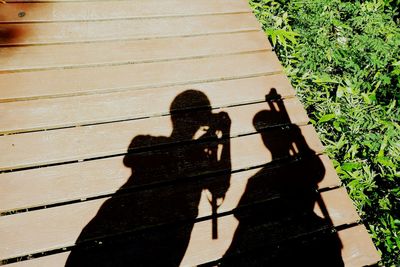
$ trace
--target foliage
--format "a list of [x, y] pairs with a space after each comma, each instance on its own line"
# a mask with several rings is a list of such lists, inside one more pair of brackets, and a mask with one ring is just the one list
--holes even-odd
[[312, 122], [315, 126], [339, 174], [365, 223], [368, 227], [375, 244], [382, 253], [381, 265], [388, 266], [400, 265], [400, 113], [399, 109], [400, 95], [400, 34], [398, 10], [400, 0], [374, 0], [364, 1], [326, 0], [289, 1], [277, 0], [250, 0], [250, 4], [268, 36], [297, 92], [307, 109]]

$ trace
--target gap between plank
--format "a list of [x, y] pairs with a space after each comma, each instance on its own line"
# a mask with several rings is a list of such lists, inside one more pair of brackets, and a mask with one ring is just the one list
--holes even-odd
[[111, 67], [116, 66], [129, 65], [142, 64], [155, 63], [168, 62], [197, 59], [214, 58], [227, 56], [234, 55], [238, 55], [255, 54], [265, 52], [271, 52], [273, 49], [266, 48], [262, 49], [255, 50], [238, 52], [224, 53], [219, 53], [206, 55], [194, 56], [179, 57], [175, 58], [157, 59], [139, 60], [138, 61], [132, 60], [110, 63], [97, 63], [85, 64], [67, 65], [56, 67], [40, 67], [23, 69], [23, 68], [19, 69], [15, 69], [5, 70], [0, 69], [0, 74], [16, 73], [41, 71], [52, 70], [75, 69], [86, 68], [107, 67], [107, 66]]
[[173, 15], [144, 16], [128, 17], [107, 18], [91, 19], [87, 19], [65, 20], [47, 20], [39, 21], [41, 20], [35, 21], [36, 20], [28, 21], [30, 20], [22, 21], [0, 21], [0, 25], [15, 24], [43, 24], [54, 23], [85, 22], [103, 22], [108, 21], [131, 20], [137, 20], [156, 19], [171, 18], [194, 17], [210, 16], [227, 15], [251, 14], [253, 12], [245, 11], [239, 11], [235, 12], [216, 12], [204, 13]]
[[3, 47], [15, 47], [36, 46], [59, 45], [89, 43], [107, 42], [124, 41], [144, 40], [163, 39], [174, 38], [183, 37], [181, 38], [190, 37], [204, 36], [213, 35], [219, 35], [237, 33], [260, 32], [262, 30], [253, 28], [249, 28], [249, 29], [233, 31], [225, 31], [209, 33], [190, 34], [172, 35], [155, 36], [143, 37], [136, 37], [120, 38], [102, 39], [91, 40], [79, 41], [58, 42], [42, 43], [20, 43], [6, 44], [0, 43], [0, 50], [2, 46]]
[[[81, 162], [86, 161], [90, 161], [102, 159], [118, 157], [126, 155], [131, 153], [146, 152], [144, 151], [160, 148], [162, 148], [179, 145], [184, 145], [192, 143], [196, 143], [196, 141], [190, 140], [185, 140], [187, 141], [182, 141], [154, 146], [141, 148], [131, 152], [116, 153], [112, 154], [94, 156], [86, 158], [78, 158], [69, 160], [59, 161], [49, 161], [45, 163], [36, 164], [34, 165], [30, 164], [23, 166], [19, 166], [1, 169], [0, 170], [0, 174], [5, 173], [34, 169], [46, 167], [56, 166]], [[239, 133], [235, 135], [230, 136], [229, 139], [233, 139], [246, 136], [254, 135], [258, 135], [260, 133], [255, 131], [256, 132], [243, 133]], [[271, 126], [263, 129], [263, 131], [280, 128], [282, 127], [284, 128], [292, 124], [279, 124], [277, 125]], [[296, 124], [296, 126], [303, 126], [305, 127], [311, 124], [303, 123]], [[204, 140], [204, 142], [209, 142], [209, 140]]]
[[[28, 255], [23, 255], [16, 257], [5, 259], [3, 259], [0, 263], [5, 265], [21, 261], [25, 261], [37, 258], [58, 254], [59, 253], [71, 251], [77, 245], [72, 245], [72, 246], [57, 248], [45, 251], [38, 252], [32, 253]], [[332, 231], [337, 232], [359, 226], [364, 224], [358, 221], [359, 222], [353, 222], [336, 226], [331, 226], [330, 228]], [[194, 221], [182, 220], [180, 221], [175, 221], [175, 222], [152, 226], [148, 229], [167, 227], [179, 223], [188, 223]], [[245, 206], [247, 207], [236, 208], [230, 211], [222, 212], [217, 215], [217, 218], [222, 218], [231, 215], [239, 209], [244, 209], [249, 207]], [[330, 230], [326, 228], [321, 228], [321, 229], [301, 235], [285, 240], [284, 241], [292, 240], [313, 234], [328, 230]], [[121, 236], [139, 231], [144, 229], [137, 229], [139, 230], [124, 233], [120, 233], [114, 236], [107, 236], [111, 240], [120, 238]], [[211, 215], [195, 219], [194, 222], [197, 223], [208, 220], [212, 219], [214, 217]], [[215, 266], [208, 263], [205, 263], [197, 266]], [[94, 239], [93, 242], [94, 242], [100, 239]], [[219, 262], [218, 260], [213, 262]]]
[[250, 78], [254, 78], [264, 76], [269, 76], [284, 73], [281, 71], [275, 71], [271, 72], [267, 72], [257, 73], [249, 75], [235, 76], [222, 77], [213, 79], [204, 79], [188, 81], [183, 82], [167, 83], [151, 85], [138, 86], [122, 88], [106, 89], [102, 89], [85, 92], [73, 93], [66, 94], [68, 93], [53, 95], [45, 95], [33, 97], [22, 97], [14, 98], [0, 99], [0, 103], [32, 100], [41, 99], [48, 99], [65, 97], [76, 96], [90, 95], [102, 93], [117, 92], [121, 92], [131, 90], [141, 90], [151, 88], [158, 88], [174, 86], [193, 85], [191, 84], [208, 83], [220, 81], [235, 80]]
[[[118, 119], [103, 120], [99, 121], [93, 122], [82, 123], [78, 125], [76, 124], [70, 124], [60, 125], [52, 127], [41, 127], [26, 129], [17, 130], [9, 131], [0, 131], [0, 136], [22, 134], [27, 133], [47, 131], [58, 130], [79, 127], [91, 126], [108, 124], [113, 123], [133, 121], [145, 119], [149, 118], [153, 118], [166, 116], [170, 116], [171, 114], [169, 111], [164, 113], [158, 113], [148, 114], [143, 116], [133, 117], [129, 117]], [[254, 104], [266, 103], [265, 99], [260, 99], [258, 100], [250, 101], [246, 101], [227, 105], [211, 107], [211, 110], [216, 110], [224, 108], [236, 107], [249, 105]], [[296, 99], [295, 95], [288, 95], [281, 98], [283, 100]], [[201, 110], [203, 107], [197, 107], [186, 111], [192, 111]]]
[[[214, 172], [200, 173], [184, 179], [177, 177], [170, 181], [150, 183], [141, 186], [129, 187], [117, 191], [104, 194], [95, 195], [88, 197], [66, 201], [53, 202], [35, 206], [25, 207], [9, 210], [4, 210], [0, 212], [0, 217], [5, 216], [10, 216], [15, 214], [50, 208], [95, 200], [115, 196], [126, 196], [138, 191], [147, 190], [151, 188], [157, 188], [179, 184], [191, 183], [196, 180], [203, 179], [208, 179], [211, 177], [220, 176], [227, 173], [227, 170], [219, 170]], [[278, 168], [295, 163], [298, 159], [298, 157], [287, 157], [285, 158], [277, 159], [271, 162], [231, 170], [229, 173], [234, 174], [260, 168], [264, 168], [271, 172], [276, 168]], [[322, 188], [318, 188], [316, 192], [322, 193], [343, 187], [339, 184], [334, 186], [326, 186]], [[322, 156], [322, 153], [316, 153], [317, 156]]]

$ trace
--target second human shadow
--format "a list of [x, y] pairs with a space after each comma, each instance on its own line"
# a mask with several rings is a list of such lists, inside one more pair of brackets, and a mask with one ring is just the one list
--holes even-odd
[[[223, 266], [325, 266], [337, 267], [344, 266], [341, 255], [342, 246], [339, 237], [333, 230], [333, 226], [320, 195], [317, 191], [319, 182], [324, 178], [325, 168], [320, 158], [308, 145], [298, 126], [291, 123], [290, 119], [283, 101], [273, 88], [266, 98], [270, 109], [261, 111], [254, 116], [253, 125], [260, 134], [265, 145], [272, 155], [272, 162], [263, 168], [255, 175], [249, 179], [244, 193], [234, 214], [239, 223], [230, 246], [220, 263]], [[326, 218], [321, 218], [314, 213], [314, 207], [317, 203]]]

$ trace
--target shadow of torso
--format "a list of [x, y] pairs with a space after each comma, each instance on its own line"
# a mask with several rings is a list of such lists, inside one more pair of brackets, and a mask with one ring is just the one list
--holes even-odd
[[[336, 234], [330, 232], [331, 223], [326, 219], [321, 218], [314, 213], [314, 206], [320, 196], [316, 192], [316, 182], [321, 180], [324, 173], [320, 159], [314, 155], [299, 160], [284, 167], [277, 168], [272, 171], [268, 169], [263, 169], [253, 177], [249, 179], [245, 192], [240, 201], [239, 206], [253, 205], [244, 212], [239, 211], [234, 214], [240, 223], [236, 231], [231, 245], [225, 256], [224, 266], [343, 266], [341, 255], [341, 244]], [[267, 199], [267, 201], [256, 203], [260, 199]]]
[[[176, 192], [176, 188], [172, 185], [165, 185], [179, 178], [186, 178], [199, 171], [198, 169], [207, 165], [207, 160], [200, 151], [202, 147], [198, 145], [192, 145], [183, 148], [169, 147], [154, 149], [150, 152], [141, 152], [129, 154], [124, 158], [124, 164], [132, 169], [132, 175], [116, 194], [121, 196], [116, 196], [109, 199], [104, 203], [96, 215], [83, 230], [78, 238], [77, 243], [105, 236], [114, 236], [112, 241], [103, 241], [97, 246], [82, 250], [73, 250], [66, 265], [67, 266], [178, 266], [183, 257], [189, 242], [192, 228], [198, 213], [198, 205], [204, 185], [197, 183], [192, 184], [182, 192]], [[154, 147], [171, 142], [168, 137], [136, 136], [128, 149]], [[124, 189], [138, 189], [133, 193], [123, 196]], [[115, 237], [115, 233], [124, 233], [122, 238]], [[175, 223], [180, 220], [185, 220], [181, 223]]]

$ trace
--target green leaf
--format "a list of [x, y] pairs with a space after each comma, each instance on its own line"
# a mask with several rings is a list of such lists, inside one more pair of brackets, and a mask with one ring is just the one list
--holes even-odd
[[343, 96], [346, 89], [342, 86], [338, 86], [336, 93], [336, 97], [339, 98], [341, 98]]
[[318, 122], [321, 123], [327, 122], [335, 118], [337, 116], [334, 114], [327, 114], [325, 115], [324, 115], [320, 118]]
[[378, 157], [377, 156], [376, 161], [384, 166], [394, 168], [397, 166], [391, 161], [391, 159], [387, 157]]
[[333, 125], [335, 129], [339, 132], [343, 131], [342, 130], [341, 125], [340, 127], [340, 122], [337, 120], [333, 122]]
[[328, 75], [325, 74], [315, 78], [314, 81], [316, 83], [338, 83], [338, 81], [337, 80], [332, 78]]
[[348, 163], [345, 163], [341, 165], [341, 169], [345, 171], [352, 171], [356, 169], [358, 169], [362, 167], [362, 164], [360, 163], [350, 162], [346, 162]]

